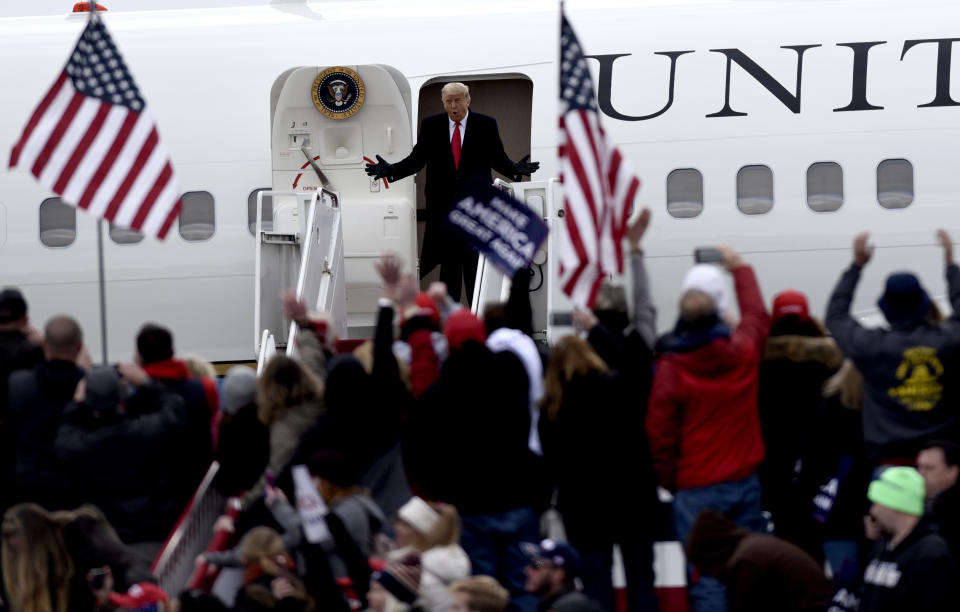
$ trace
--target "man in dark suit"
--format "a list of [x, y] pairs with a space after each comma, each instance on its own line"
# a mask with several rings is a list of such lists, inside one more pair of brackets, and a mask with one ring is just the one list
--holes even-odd
[[369, 175], [394, 182], [416, 173], [426, 165], [425, 195], [427, 210], [427, 222], [420, 262], [420, 278], [440, 264], [440, 281], [447, 285], [449, 294], [457, 300], [461, 294], [461, 273], [465, 281], [468, 301], [473, 297], [478, 255], [447, 228], [444, 219], [471, 177], [479, 176], [492, 183], [491, 169], [516, 180], [539, 169], [539, 162], [528, 162], [529, 155], [514, 164], [506, 154], [499, 134], [496, 120], [488, 116], [469, 111], [470, 100], [469, 89], [463, 83], [447, 83], [441, 91], [445, 113], [429, 116], [422, 121], [417, 142], [409, 156], [392, 165], [377, 155], [378, 164], [367, 164], [366, 171]]

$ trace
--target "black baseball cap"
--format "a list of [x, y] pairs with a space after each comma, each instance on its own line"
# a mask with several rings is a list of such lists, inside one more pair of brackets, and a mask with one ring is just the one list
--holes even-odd
[[7, 323], [15, 321], [25, 316], [27, 312], [27, 304], [22, 294], [18, 289], [8, 287], [0, 291], [0, 323]]

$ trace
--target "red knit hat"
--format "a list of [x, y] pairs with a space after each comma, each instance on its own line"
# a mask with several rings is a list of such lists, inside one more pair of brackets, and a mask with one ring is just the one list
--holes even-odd
[[475, 341], [482, 344], [486, 342], [486, 331], [483, 322], [475, 315], [464, 307], [449, 316], [444, 327], [444, 333], [447, 338], [451, 350], [459, 350], [466, 341]]
[[805, 322], [810, 321], [810, 315], [807, 300], [804, 294], [793, 290], [788, 290], [780, 293], [774, 298], [772, 312], [772, 322], [775, 323], [785, 317], [790, 316], [796, 317], [801, 321]]

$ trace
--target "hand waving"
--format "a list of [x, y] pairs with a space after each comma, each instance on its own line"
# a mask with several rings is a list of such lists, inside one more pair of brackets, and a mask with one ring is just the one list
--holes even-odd
[[538, 170], [540, 165], [539, 162], [529, 162], [530, 155], [528, 154], [519, 161], [515, 163], [513, 167], [514, 171], [518, 176], [531, 175]]
[[637, 248], [649, 225], [651, 214], [650, 209], [645, 207], [633, 222], [628, 223], [627, 230], [627, 235], [631, 248]]
[[378, 155], [376, 155], [377, 163], [367, 163], [365, 166], [365, 170], [367, 174], [376, 178], [376, 179], [389, 178], [392, 173], [393, 168], [391, 164]]
[[862, 232], [855, 237], [854, 246], [854, 263], [857, 265], [862, 267], [868, 263], [873, 254], [874, 247], [868, 243], [869, 234], [866, 232]]
[[953, 263], [953, 247], [951, 239], [948, 233], [945, 230], [941, 229], [936, 232], [936, 235], [938, 241], [944, 252], [945, 264], [949, 265]]

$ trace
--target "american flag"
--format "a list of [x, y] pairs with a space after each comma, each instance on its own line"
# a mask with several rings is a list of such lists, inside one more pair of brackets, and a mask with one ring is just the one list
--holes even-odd
[[28, 168], [40, 183], [61, 197], [63, 201], [124, 227], [164, 237], [181, 209], [180, 194], [168, 154], [160, 141], [156, 126], [143, 98], [101, 19], [93, 13], [60, 75], [34, 111], [11, 153], [9, 167]]
[[616, 146], [607, 141], [600, 123], [595, 91], [581, 46], [565, 15], [561, 12], [560, 63], [560, 179], [564, 186], [566, 232], [561, 232], [560, 279], [563, 290], [576, 304], [591, 307], [604, 279], [609, 275], [623, 272], [623, 257], [621, 246], [634, 197], [641, 184], [632, 168]]

